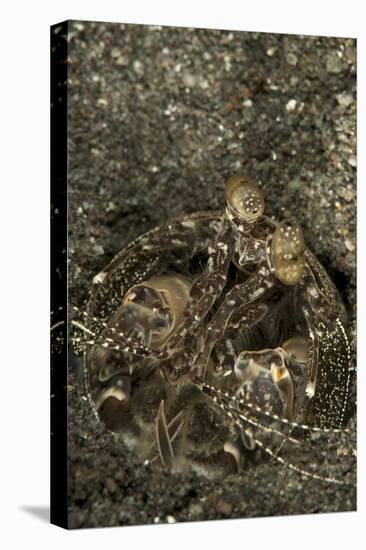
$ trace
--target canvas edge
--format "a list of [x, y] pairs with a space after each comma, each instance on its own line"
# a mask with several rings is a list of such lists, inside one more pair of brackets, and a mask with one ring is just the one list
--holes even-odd
[[[63, 22], [50, 26], [50, 128], [51, 138], [50, 142], [51, 164], [50, 174], [51, 186], [51, 217], [50, 221], [51, 243], [51, 395], [50, 404], [51, 422], [50, 442], [51, 462], [50, 505], [50, 523], [68, 529], [68, 487], [67, 464], [67, 385], [68, 381], [67, 362], [68, 333], [67, 328], [67, 172], [67, 97], [68, 57], [68, 20]], [[57, 353], [52, 352], [57, 345]]]

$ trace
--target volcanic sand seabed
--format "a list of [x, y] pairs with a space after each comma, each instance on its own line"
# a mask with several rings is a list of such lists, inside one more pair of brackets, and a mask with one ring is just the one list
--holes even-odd
[[[229, 174], [245, 172], [261, 184], [266, 200], [266, 213], [280, 218], [291, 212], [303, 227], [306, 243], [323, 263], [343, 295], [350, 317], [349, 334], [355, 363], [356, 314], [356, 169], [355, 148], [356, 116], [356, 51], [353, 39], [327, 38], [96, 23], [71, 22], [69, 28], [69, 298], [77, 306], [84, 303], [93, 278], [124, 245], [140, 234], [175, 215], [223, 208], [223, 185]], [[70, 364], [69, 399], [69, 526], [86, 527], [356, 510], [356, 489], [307, 479], [268, 460], [237, 476], [230, 476], [220, 482], [207, 480], [193, 473], [173, 473], [143, 465], [124, 445], [121, 436], [106, 431], [93, 415], [79, 382], [80, 362]], [[317, 463], [319, 474], [341, 478], [346, 469], [355, 470], [355, 418], [350, 419], [350, 432], [316, 446], [310, 456], [300, 447], [293, 459], [296, 465], [307, 469]], [[355, 403], [355, 380], [350, 397]]]

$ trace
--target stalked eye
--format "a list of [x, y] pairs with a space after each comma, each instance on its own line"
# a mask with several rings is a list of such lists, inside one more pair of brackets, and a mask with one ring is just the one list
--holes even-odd
[[277, 227], [273, 235], [271, 253], [271, 258], [276, 277], [284, 284], [291, 285], [297, 284], [301, 278], [305, 267], [305, 246], [301, 227], [297, 223], [292, 220], [285, 220]]
[[248, 223], [253, 223], [263, 214], [264, 208], [264, 198], [262, 193], [259, 188], [255, 183], [245, 176], [233, 176], [227, 181], [225, 190], [226, 198], [229, 206], [237, 215]]

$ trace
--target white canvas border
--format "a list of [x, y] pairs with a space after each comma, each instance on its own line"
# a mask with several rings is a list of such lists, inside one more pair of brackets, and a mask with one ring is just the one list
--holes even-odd
[[49, 496], [49, 351], [48, 342], [49, 276], [49, 26], [66, 18], [275, 32], [358, 37], [358, 96], [361, 102], [358, 111], [358, 151], [365, 151], [365, 38], [362, 34], [362, 3], [356, 1], [258, 2], [201, 2], [186, 0], [181, 3], [139, 1], [118, 3], [109, 0], [84, 2], [63, 0], [60, 4], [40, 2], [13, 2], [2, 8], [2, 69], [1, 104], [3, 113], [1, 122], [2, 146], [1, 208], [2, 266], [1, 270], [3, 351], [2, 358], [2, 393], [1, 514], [3, 526], [0, 538], [6, 540], [4, 548], [29, 544], [42, 548], [86, 547], [91, 549], [116, 544], [128, 547], [186, 548], [190, 545], [224, 549], [229, 545], [265, 548], [316, 548], [326, 545], [333, 548], [358, 547], [357, 539], [364, 530], [365, 508], [365, 431], [362, 425], [365, 417], [365, 340], [362, 336], [362, 320], [365, 316], [365, 291], [362, 283], [366, 278], [363, 245], [366, 231], [362, 220], [365, 213], [365, 198], [362, 183], [365, 179], [365, 162], [360, 153], [358, 168], [358, 217], [359, 323], [359, 469], [359, 513], [226, 521], [165, 526], [87, 530], [67, 533], [40, 520], [23, 510], [26, 506], [46, 507]]

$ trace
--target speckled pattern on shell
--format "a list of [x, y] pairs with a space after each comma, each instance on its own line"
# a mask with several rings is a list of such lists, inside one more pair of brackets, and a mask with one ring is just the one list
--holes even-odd
[[[87, 298], [93, 277], [133, 238], [171, 217], [202, 210], [222, 209], [224, 202], [224, 183], [230, 175], [244, 172], [258, 182], [266, 198], [266, 213], [279, 218], [292, 215], [302, 225], [305, 241], [333, 278], [345, 301], [350, 319], [349, 334], [355, 362], [356, 314], [356, 45], [353, 39], [311, 37], [102, 23], [71, 22], [69, 28], [69, 301], [80, 306]], [[357, 504], [355, 488], [323, 484], [303, 478], [267, 460], [239, 476], [231, 476], [219, 484], [192, 474], [173, 474], [140, 464], [137, 458], [127, 451], [120, 436], [106, 431], [94, 417], [79, 382], [79, 363], [75, 360], [70, 366], [69, 393], [69, 527], [85, 527], [355, 510]], [[330, 438], [329, 447], [321, 435], [310, 460], [299, 448], [293, 461], [300, 466], [339, 476], [354, 466], [355, 418], [349, 424], [352, 433]], [[350, 398], [355, 400], [354, 382]]]

